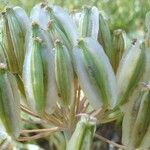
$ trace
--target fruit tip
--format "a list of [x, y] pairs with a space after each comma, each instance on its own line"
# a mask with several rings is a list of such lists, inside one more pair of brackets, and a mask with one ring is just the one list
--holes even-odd
[[77, 45], [79, 45], [83, 43], [84, 42], [84, 38], [80, 38], [78, 39], [77, 40]]
[[50, 29], [51, 28], [54, 21], [52, 18], [51, 20], [49, 20], [47, 25], [47, 29]]
[[32, 27], [39, 27], [39, 24], [35, 21], [32, 22]]
[[56, 39], [55, 42], [55, 46], [61, 46], [62, 44], [62, 42], [58, 39]]
[[123, 32], [123, 30], [121, 29], [116, 29], [118, 30], [114, 30], [113, 34], [117, 36], [121, 35]]
[[40, 5], [41, 8], [43, 8], [47, 6], [47, 2], [42, 2]]
[[52, 12], [52, 8], [50, 6], [46, 5], [45, 8], [45, 10], [51, 13]]
[[42, 43], [42, 39], [39, 37], [33, 37], [33, 41], [37, 42]]

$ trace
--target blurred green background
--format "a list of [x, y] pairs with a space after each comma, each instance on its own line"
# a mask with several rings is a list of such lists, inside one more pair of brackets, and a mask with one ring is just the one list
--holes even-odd
[[0, 0], [0, 11], [2, 11], [5, 6], [16, 5], [18, 5], [24, 8], [29, 13], [31, 9], [35, 4], [40, 2], [47, 1], [53, 4], [57, 4], [71, 11], [75, 9], [77, 10], [81, 8], [84, 5], [89, 5], [93, 6], [93, 5], [98, 7], [100, 11], [104, 11], [106, 16], [108, 17], [109, 23], [112, 32], [115, 28], [116, 29], [120, 28], [126, 31], [130, 36], [130, 37], [134, 37], [136, 32], [137, 35], [142, 35], [145, 28], [144, 24], [145, 20], [145, 15], [150, 9], [150, 0], [42, 0], [15, 0]]

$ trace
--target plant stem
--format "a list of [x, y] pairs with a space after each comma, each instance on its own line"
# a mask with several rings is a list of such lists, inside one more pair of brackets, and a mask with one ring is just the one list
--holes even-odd
[[121, 145], [110, 140], [109, 140], [106, 138], [100, 135], [96, 134], [95, 133], [95, 137], [101, 140], [102, 141], [103, 141], [109, 144], [114, 146], [123, 150], [126, 150], [126, 147], [123, 145]]
[[27, 108], [25, 106], [21, 105], [21, 110], [31, 115], [32, 116], [37, 117], [35, 118], [40, 118], [41, 119], [39, 115], [36, 114]]
[[46, 132], [59, 131], [63, 129], [59, 127], [55, 127], [53, 128], [48, 128], [40, 129], [26, 130], [21, 130], [20, 134], [30, 133], [34, 133], [32, 132], [37, 133], [42, 132]]
[[16, 140], [19, 141], [29, 141], [38, 139], [48, 136], [52, 133], [59, 131], [63, 130], [62, 129], [58, 127], [53, 127], [55, 128], [44, 129], [30, 130], [24, 130], [20, 131], [23, 132], [20, 134], [27, 133], [37, 132], [39, 134], [33, 135], [35, 136], [25, 137], [20, 137]]

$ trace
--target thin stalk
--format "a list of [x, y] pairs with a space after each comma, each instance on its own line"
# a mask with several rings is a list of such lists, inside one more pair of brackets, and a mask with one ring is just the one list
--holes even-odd
[[95, 134], [95, 137], [102, 141], [103, 141], [111, 145], [113, 145], [113, 146], [123, 150], [126, 150], [126, 147], [123, 145], [121, 145], [110, 140], [109, 140], [106, 138], [98, 134]]
[[59, 127], [54, 127], [52, 128], [48, 128], [40, 129], [26, 130], [21, 130], [20, 134], [32, 133], [36, 133], [47, 132], [60, 131], [63, 129]]
[[25, 112], [25, 113], [29, 113], [28, 114], [37, 118], [40, 118], [41, 120], [40, 116], [33, 112], [27, 108], [25, 106], [21, 105], [21, 110]]
[[54, 125], [58, 126], [63, 127], [63, 123], [58, 119], [52, 115], [45, 114], [44, 117], [44, 119], [48, 121], [48, 122], [53, 124]]
[[36, 135], [28, 137], [20, 137], [16, 140], [19, 141], [21, 142], [22, 141], [26, 142], [24, 141], [30, 141], [42, 138], [49, 136], [51, 133], [58, 132], [56, 131], [52, 131], [50, 132], [46, 132], [40, 133]]

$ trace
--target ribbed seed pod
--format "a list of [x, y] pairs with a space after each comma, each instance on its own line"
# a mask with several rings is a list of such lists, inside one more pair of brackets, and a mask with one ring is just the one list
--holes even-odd
[[123, 56], [118, 68], [117, 75], [118, 93], [118, 95], [116, 107], [124, 104], [127, 102], [130, 95], [133, 92], [141, 78], [145, 68], [145, 51], [140, 49], [140, 44], [138, 43], [134, 44], [136, 45], [132, 45], [131, 49], [126, 53], [125, 52], [125, 56]]
[[120, 29], [116, 30], [113, 32], [113, 42], [114, 56], [114, 65], [113, 63], [114, 66], [113, 67], [115, 71], [116, 72], [120, 61], [122, 57], [123, 53], [125, 49], [125, 42], [123, 34], [124, 34], [124, 31]]
[[[46, 9], [48, 12], [50, 16], [50, 19], [54, 20], [55, 23], [55, 27], [59, 28], [59, 30], [61, 30], [65, 36], [69, 43], [69, 45], [64, 45], [70, 50], [71, 48], [71, 51], [73, 47], [77, 42], [78, 35], [76, 26], [72, 19], [67, 12], [62, 9], [61, 7], [57, 6], [50, 6], [46, 7]], [[57, 31], [57, 34], [60, 36], [59, 40], [63, 41], [63, 37], [60, 35], [59, 35], [59, 31]], [[64, 44], [66, 44], [65, 42]]]
[[[148, 31], [147, 33], [146, 42], [145, 40], [145, 45], [144, 49], [145, 47], [146, 57], [146, 61], [145, 72], [143, 76], [143, 81], [146, 82], [150, 80], [149, 74], [150, 70], [150, 58], [149, 60], [150, 56], [150, 13], [149, 11], [146, 15], [145, 22], [146, 27]], [[147, 130], [142, 140], [140, 141], [141, 143], [138, 149], [143, 150], [148, 150], [150, 146], [150, 141], [149, 143], [150, 139], [149, 141], [150, 137], [150, 122], [149, 125], [147, 128]], [[150, 112], [147, 116], [147, 120], [149, 120], [149, 116]]]
[[55, 66], [54, 62], [55, 60], [54, 51], [52, 51], [52, 46], [50, 42], [49, 41], [49, 37], [47, 37], [47, 32], [40, 29], [38, 24], [34, 22], [32, 25], [32, 29], [28, 35], [29, 35], [26, 40], [26, 45], [27, 51], [24, 64], [23, 71], [23, 80], [28, 103], [34, 111], [38, 111], [36, 112], [41, 113], [45, 112], [49, 114], [53, 113], [56, 103], [59, 99], [58, 94], [56, 83], [55, 74]]
[[135, 121], [135, 123], [133, 127], [132, 133], [130, 141], [130, 144], [129, 144], [131, 148], [133, 147], [135, 149], [139, 147], [144, 136], [150, 124], [150, 92], [148, 91], [146, 91], [143, 95], [141, 101], [140, 108], [139, 106], [139, 111], [137, 115], [137, 117]]
[[110, 31], [108, 24], [106, 20], [100, 12], [99, 15], [99, 25], [98, 40], [99, 42], [102, 46], [109, 59], [112, 65], [114, 62], [113, 63], [114, 56], [114, 52], [112, 46], [112, 39]]
[[38, 36], [39, 31], [39, 27], [38, 24], [34, 23], [32, 25], [32, 29], [30, 37], [28, 37], [29, 43], [27, 43], [27, 51], [24, 64], [23, 76], [25, 89], [27, 98], [29, 104], [33, 110], [38, 112], [41, 113], [44, 111], [45, 106], [44, 93], [43, 74], [43, 69], [41, 53], [41, 45], [42, 41]]
[[81, 40], [80, 40], [77, 47], [73, 50], [74, 54], [74, 62], [77, 75], [79, 79], [80, 84], [91, 105], [96, 109], [100, 108], [101, 106], [105, 107], [109, 107], [115, 104], [117, 96], [116, 78], [115, 77], [113, 70], [109, 61], [108, 58], [103, 50], [103, 48], [99, 45], [97, 41], [91, 38], [86, 38]]
[[96, 7], [92, 7], [84, 6], [82, 11], [81, 14], [80, 18], [79, 27], [80, 36], [83, 37], [94, 37], [92, 38], [97, 39], [98, 35], [99, 25], [99, 12], [97, 8]]
[[43, 70], [41, 54], [41, 39], [40, 39], [37, 37], [32, 39], [33, 41], [31, 56], [30, 62], [31, 64], [30, 63], [31, 74], [32, 85], [35, 101], [36, 99], [36, 108], [38, 112], [42, 112], [44, 108], [45, 102], [44, 97], [44, 93], [43, 76]]
[[56, 107], [56, 101], [57, 103], [60, 99], [58, 95], [57, 84], [56, 86], [55, 69], [55, 54], [51, 47], [48, 47], [48, 44], [43, 42], [42, 45], [42, 51], [41, 49], [42, 57], [43, 66], [44, 78], [44, 90], [45, 102], [46, 100], [45, 104], [46, 104], [45, 108], [45, 112], [49, 114], [53, 113], [54, 111], [55, 105]]
[[129, 143], [131, 139], [131, 135], [133, 130], [133, 127], [135, 123], [136, 119], [139, 109], [141, 102], [142, 97], [143, 95], [143, 91], [142, 93], [138, 87], [129, 98], [129, 100], [126, 104], [121, 107], [121, 109], [124, 114], [122, 125], [122, 144], [126, 146], [127, 147], [129, 147]]
[[78, 122], [75, 130], [70, 140], [67, 145], [67, 150], [90, 150], [91, 148], [91, 146], [93, 138], [95, 132], [95, 128], [96, 122], [95, 120], [92, 120], [84, 116], [82, 116], [81, 120]]
[[58, 39], [55, 44], [55, 69], [56, 79], [58, 90], [59, 96], [60, 94], [61, 102], [62, 104], [67, 107], [67, 106], [71, 105], [74, 99], [74, 79], [73, 68], [71, 60], [71, 58], [67, 49]]
[[26, 31], [29, 26], [29, 20], [26, 14], [23, 9], [19, 7], [14, 7], [16, 8], [5, 8], [7, 9], [3, 12], [2, 12], [1, 16], [2, 22], [1, 20], [2, 26], [2, 37], [1, 44], [3, 45], [4, 55], [5, 55], [8, 67], [9, 70], [14, 73], [20, 73], [21, 75], [24, 58], [25, 52], [24, 44], [25, 40]]
[[7, 133], [13, 138], [18, 138], [21, 126], [20, 108], [20, 97], [16, 81], [14, 76], [8, 72], [3, 68], [3, 64], [0, 64], [0, 119], [1, 119], [3, 124], [5, 128]]

